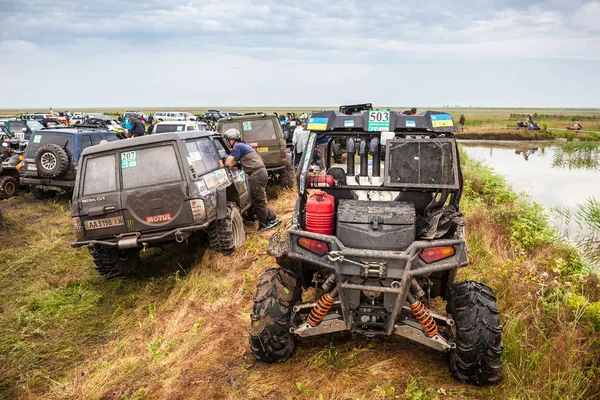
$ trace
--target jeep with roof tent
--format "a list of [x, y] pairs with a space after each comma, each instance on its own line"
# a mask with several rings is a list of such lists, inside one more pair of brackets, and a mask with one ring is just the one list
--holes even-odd
[[24, 153], [25, 171], [21, 180], [21, 184], [29, 186], [32, 193], [37, 199], [46, 199], [54, 196], [60, 192], [70, 193], [73, 188], [81, 154], [86, 148], [97, 145], [103, 140], [110, 142], [119, 140], [117, 133], [85, 127], [76, 127], [39, 131], [35, 132], [31, 137]]
[[77, 175], [72, 203], [72, 220], [77, 239], [72, 247], [87, 246], [93, 257], [98, 272], [105, 277], [128, 275], [138, 267], [140, 250], [150, 247], [189, 243], [193, 246], [200, 245], [207, 236], [210, 248], [229, 254], [245, 243], [245, 234], [241, 214], [251, 207], [246, 176], [242, 170], [224, 167], [223, 161], [229, 154], [224, 140], [218, 135], [210, 132], [187, 131], [146, 136], [101, 145], [86, 149], [82, 156], [81, 167]]
[[291, 155], [286, 148], [286, 143], [278, 117], [274, 114], [266, 114], [260, 113], [223, 118], [218, 121], [218, 127], [217, 131], [221, 134], [231, 128], [236, 128], [241, 134], [242, 140], [254, 148], [262, 158], [269, 175], [269, 182], [272, 184], [277, 184], [283, 187], [289, 187], [293, 186], [293, 172]]
[[[297, 183], [299, 195], [294, 210], [290, 229], [271, 236], [268, 253], [275, 257], [280, 267], [267, 270], [258, 282], [250, 326], [250, 346], [255, 358], [269, 363], [286, 361], [293, 353], [297, 339], [348, 330], [371, 337], [397, 335], [448, 354], [450, 371], [456, 380], [480, 385], [497, 382], [500, 378], [502, 359], [501, 323], [492, 288], [474, 281], [454, 283], [458, 268], [467, 266], [468, 262], [460, 203], [463, 187], [457, 144], [454, 135], [457, 129], [449, 113], [430, 111], [410, 116], [388, 110], [376, 110], [365, 106], [345, 108], [346, 112], [326, 111], [313, 113], [308, 121], [309, 139], [298, 169]], [[322, 139], [326, 143], [325, 166], [321, 174], [310, 173], [310, 166], [316, 143]], [[346, 161], [338, 164], [332, 162], [333, 144], [345, 141]], [[431, 301], [438, 296], [447, 301], [446, 313], [430, 309]], [[302, 302], [303, 290], [314, 289], [312, 301]], [[385, 152], [385, 162], [380, 157], [382, 148]]]

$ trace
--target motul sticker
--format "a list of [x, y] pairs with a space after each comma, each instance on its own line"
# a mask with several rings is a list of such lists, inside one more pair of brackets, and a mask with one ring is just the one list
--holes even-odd
[[166, 214], [159, 215], [153, 216], [147, 216], [146, 219], [146, 224], [157, 224], [167, 222], [171, 220], [172, 220], [172, 216], [171, 212]]

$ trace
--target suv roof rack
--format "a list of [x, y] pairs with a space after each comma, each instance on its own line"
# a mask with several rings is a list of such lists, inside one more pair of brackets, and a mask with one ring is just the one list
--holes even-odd
[[437, 111], [425, 111], [417, 115], [404, 115], [400, 111], [384, 110], [371, 110], [357, 114], [348, 115], [334, 110], [314, 112], [309, 119], [307, 129], [314, 132], [329, 132], [341, 134], [347, 133], [354, 135], [358, 133], [378, 134], [383, 131], [426, 133], [430, 132], [439, 133], [450, 133], [459, 131], [450, 114]]

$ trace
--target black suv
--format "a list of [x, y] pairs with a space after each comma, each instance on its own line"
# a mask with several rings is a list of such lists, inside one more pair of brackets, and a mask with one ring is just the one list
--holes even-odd
[[108, 277], [130, 274], [138, 266], [140, 249], [179, 243], [200, 244], [206, 233], [211, 248], [228, 254], [246, 241], [241, 213], [251, 207], [245, 172], [222, 166], [229, 153], [221, 136], [208, 132], [192, 131], [140, 137], [89, 148], [84, 152], [75, 184], [72, 205], [73, 226], [78, 240], [71, 245], [75, 247], [88, 246], [100, 275]]
[[35, 132], [31, 137], [25, 151], [25, 173], [20, 183], [30, 186], [31, 191], [38, 200], [52, 197], [59, 192], [71, 192], [73, 188], [80, 156], [84, 149], [99, 144], [103, 140], [110, 142], [120, 140], [116, 133], [102, 130], [67, 128]]

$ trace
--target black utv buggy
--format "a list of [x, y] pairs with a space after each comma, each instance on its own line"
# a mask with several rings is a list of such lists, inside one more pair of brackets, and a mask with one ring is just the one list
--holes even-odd
[[[492, 289], [481, 283], [470, 281], [454, 283], [457, 269], [468, 264], [460, 201], [463, 184], [456, 141], [453, 134], [457, 129], [449, 114], [432, 111], [410, 116], [387, 110], [374, 110], [366, 106], [362, 111], [312, 113], [308, 126], [311, 132], [298, 172], [297, 180], [299, 193], [290, 228], [284, 235], [276, 234], [271, 238], [269, 253], [275, 256], [280, 267], [266, 271], [258, 283], [250, 325], [250, 347], [256, 359], [269, 363], [286, 361], [293, 353], [297, 338], [343, 331], [361, 333], [369, 337], [397, 335], [449, 354], [450, 371], [457, 380], [480, 385], [496, 382], [500, 379], [502, 343], [498, 309]], [[325, 175], [311, 175], [309, 167], [317, 141], [327, 141]], [[332, 147], [345, 141], [346, 163], [332, 165]], [[446, 314], [435, 312], [428, 307], [435, 296], [447, 300]], [[313, 301], [302, 302], [303, 289], [315, 288]]]

